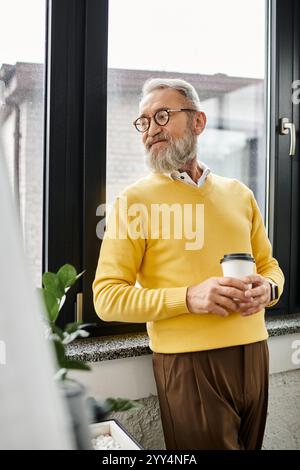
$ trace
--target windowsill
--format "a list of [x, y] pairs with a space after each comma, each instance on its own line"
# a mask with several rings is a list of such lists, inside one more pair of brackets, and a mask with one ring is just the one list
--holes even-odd
[[[149, 340], [146, 333], [134, 333], [130, 334], [126, 334], [86, 339], [79, 340], [67, 346], [67, 354], [70, 359], [76, 359], [88, 362], [97, 362], [130, 357], [136, 357], [152, 353], [149, 347]], [[298, 314], [278, 316], [266, 320], [267, 329], [270, 337], [291, 334], [300, 332], [300, 313]]]
[[142, 332], [142, 333], [123, 334], [96, 338], [90, 338], [78, 340], [67, 346], [67, 352], [68, 358], [82, 360], [88, 362], [96, 362], [129, 357], [133, 357], [151, 354], [148, 337], [146, 333]]

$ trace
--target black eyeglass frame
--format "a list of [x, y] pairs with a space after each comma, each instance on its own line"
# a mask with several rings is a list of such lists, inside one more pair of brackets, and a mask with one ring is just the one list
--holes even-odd
[[[152, 117], [154, 117], [153, 118], [155, 122], [158, 126], [163, 126], [167, 125], [170, 119], [170, 113], [175, 112], [189, 111], [192, 112], [198, 112], [198, 110], [189, 108], [173, 109], [166, 108], [162, 108], [157, 110], [153, 116], [151, 117], [143, 116], [138, 117], [133, 123], [133, 124], [138, 132], [144, 133], [145, 132], [149, 129]], [[167, 112], [168, 118], [165, 124], [161, 124], [156, 120], [156, 116], [159, 112], [163, 111]], [[139, 130], [137, 126], [137, 123], [141, 118], [146, 119], [148, 123], [147, 129], [143, 130]]]

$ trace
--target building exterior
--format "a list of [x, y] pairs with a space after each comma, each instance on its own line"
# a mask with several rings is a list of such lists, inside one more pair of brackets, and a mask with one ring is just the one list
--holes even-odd
[[[132, 123], [138, 115], [138, 106], [142, 85], [150, 77], [181, 77], [193, 84], [199, 94], [203, 110], [207, 115], [207, 128], [199, 139], [199, 158], [209, 165], [212, 171], [221, 175], [240, 179], [253, 190], [263, 213], [265, 209], [265, 173], [266, 161], [265, 138], [266, 134], [264, 108], [264, 80], [239, 77], [232, 77], [222, 74], [211, 75], [187, 74], [142, 70], [108, 69], [107, 141], [107, 202], [111, 204], [119, 192], [127, 186], [148, 173], [144, 161], [140, 135], [136, 131]], [[18, 63], [14, 65], [3, 64], [0, 69], [0, 110], [1, 140], [10, 175], [11, 186], [16, 198], [20, 212], [25, 248], [36, 285], [40, 284], [42, 265], [43, 164], [44, 144], [44, 64]], [[94, 156], [97, 160], [97, 148]]]

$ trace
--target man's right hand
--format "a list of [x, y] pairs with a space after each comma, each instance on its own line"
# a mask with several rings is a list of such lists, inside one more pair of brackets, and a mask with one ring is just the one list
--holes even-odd
[[187, 288], [186, 302], [189, 312], [197, 314], [202, 314], [213, 313], [222, 316], [228, 316], [228, 310], [239, 312], [238, 300], [236, 303], [233, 299], [239, 299], [239, 302], [251, 303], [253, 299], [246, 297], [244, 293], [248, 289], [248, 285], [237, 278], [227, 277], [212, 277], [201, 283]]

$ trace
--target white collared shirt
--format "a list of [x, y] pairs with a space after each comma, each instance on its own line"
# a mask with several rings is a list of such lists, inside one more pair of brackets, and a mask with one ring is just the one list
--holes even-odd
[[170, 173], [168, 173], [168, 176], [172, 178], [174, 180], [178, 180], [183, 182], [184, 183], [192, 185], [196, 187], [201, 187], [204, 183], [208, 175], [211, 171], [209, 167], [204, 163], [199, 161], [197, 161], [197, 162], [199, 166], [202, 170], [203, 172], [201, 176], [198, 180], [196, 184], [189, 175], [185, 172], [180, 172], [176, 170]]

